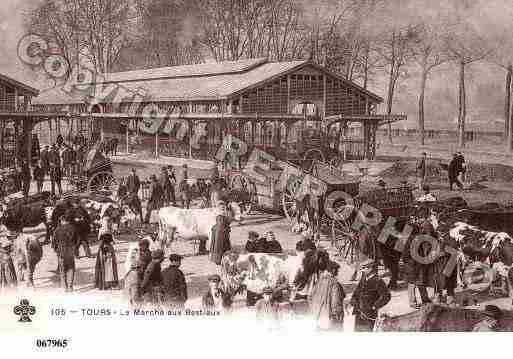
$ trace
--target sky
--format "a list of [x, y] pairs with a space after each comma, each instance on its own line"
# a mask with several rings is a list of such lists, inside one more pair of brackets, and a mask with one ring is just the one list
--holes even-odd
[[[509, 40], [509, 33], [513, 34], [513, 1], [509, 0], [390, 0], [396, 2], [400, 13], [421, 13], [425, 16], [433, 16], [439, 8], [454, 6], [463, 11], [466, 18], [471, 20], [483, 34], [500, 34], [504, 37], [499, 47], [502, 53], [513, 54], [513, 40]], [[51, 86], [43, 74], [37, 74], [19, 60], [17, 56], [17, 43], [25, 35], [23, 25], [27, 13], [42, 0], [0, 0], [0, 73], [5, 74], [42, 90]], [[492, 64], [473, 64], [468, 67], [467, 74], [468, 113], [470, 118], [482, 124], [490, 123], [498, 125], [497, 119], [502, 117], [504, 96], [504, 69]], [[458, 73], [456, 64], [449, 64], [434, 70], [427, 85], [426, 100], [426, 119], [428, 128], [430, 122], [441, 124], [451, 124], [457, 115], [457, 87]], [[418, 79], [415, 68], [412, 68], [409, 78], [399, 84], [393, 111], [397, 113], [405, 113], [409, 116], [405, 127], [415, 127], [417, 109]], [[385, 97], [386, 81], [378, 81], [370, 88], [380, 96]], [[503, 62], [510, 59], [507, 55], [498, 60]], [[321, 3], [330, 3], [334, 0], [322, 0]]]

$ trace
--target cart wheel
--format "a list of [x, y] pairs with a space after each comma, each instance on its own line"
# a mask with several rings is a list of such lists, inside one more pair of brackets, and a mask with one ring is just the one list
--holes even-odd
[[236, 174], [231, 178], [230, 185], [231, 190], [239, 191], [245, 194], [250, 201], [245, 203], [245, 209], [242, 214], [246, 215], [251, 212], [253, 205], [256, 205], [258, 202], [256, 187], [252, 181], [245, 176], [241, 174]]
[[336, 156], [332, 158], [329, 162], [330, 166], [333, 167], [338, 168], [339, 164], [340, 166], [341, 160], [339, 157]]
[[295, 181], [286, 185], [282, 193], [282, 207], [284, 214], [288, 220], [292, 223], [296, 220], [297, 210], [295, 195], [299, 189], [301, 184], [301, 180], [297, 179]]
[[304, 157], [303, 166], [302, 166], [305, 171], [310, 172], [314, 163], [314, 161], [325, 162], [325, 159], [323, 154], [321, 150], [317, 149], [310, 149], [305, 152]]
[[93, 175], [89, 180], [87, 184], [87, 191], [94, 192], [102, 190], [114, 191], [117, 185], [117, 181], [111, 172], [99, 172]]
[[[351, 222], [347, 219], [337, 218], [332, 219], [332, 245], [337, 249], [337, 255], [343, 258], [347, 263], [352, 264], [358, 254], [359, 247], [358, 236], [356, 231], [351, 228]], [[340, 210], [344, 210], [345, 207], [341, 207]]]

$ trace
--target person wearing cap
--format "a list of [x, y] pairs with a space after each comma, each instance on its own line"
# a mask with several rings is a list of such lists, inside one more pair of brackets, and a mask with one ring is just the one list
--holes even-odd
[[145, 224], [149, 224], [152, 211], [156, 210], [158, 211], [162, 206], [163, 190], [155, 175], [150, 175], [150, 192], [149, 199], [147, 204], [145, 220]]
[[16, 272], [12, 256], [12, 242], [4, 237], [0, 237], [0, 292], [2, 292], [9, 288], [16, 288], [18, 283], [17, 278]]
[[169, 259], [170, 265], [162, 271], [162, 277], [165, 294], [165, 300], [168, 306], [175, 308], [183, 308], [188, 298], [186, 281], [183, 273], [179, 268], [182, 260], [182, 256], [175, 254], [170, 254]]
[[423, 152], [421, 157], [417, 163], [416, 167], [417, 183], [418, 189], [421, 190], [426, 180], [427, 170], [427, 156], [426, 152]]
[[188, 183], [187, 177], [185, 177], [179, 182], [178, 187], [178, 191], [179, 195], [178, 195], [180, 202], [180, 207], [185, 208], [189, 209], [190, 208], [191, 198], [191, 189]]
[[377, 274], [376, 264], [373, 258], [361, 263], [362, 276], [355, 290], [352, 295], [350, 302], [353, 308], [353, 313], [355, 317], [355, 331], [372, 331], [377, 318], [379, 309], [386, 305], [391, 300], [391, 294], [385, 283]]
[[204, 309], [224, 311], [230, 308], [232, 304], [232, 297], [226, 292], [222, 289], [220, 285], [221, 281], [221, 277], [217, 274], [213, 274], [208, 277], [209, 288], [202, 298], [202, 305]]
[[498, 307], [494, 305], [486, 305], [483, 313], [485, 316], [485, 318], [481, 320], [474, 325], [472, 329], [473, 332], [494, 332], [498, 331], [499, 326], [499, 322], [503, 315], [502, 310]]
[[80, 256], [80, 249], [81, 245], [84, 249], [85, 255], [88, 258], [93, 258], [91, 251], [88, 237], [91, 231], [91, 225], [92, 223], [91, 218], [85, 208], [81, 206], [80, 200], [77, 198], [71, 198], [69, 202], [71, 207], [68, 211], [73, 218], [72, 224], [76, 227], [78, 236], [78, 240], [79, 242], [75, 252], [76, 257], [79, 258]]
[[276, 240], [275, 235], [273, 231], [267, 231], [266, 234], [265, 253], [281, 253], [283, 252], [281, 244]]
[[21, 170], [20, 175], [22, 186], [22, 192], [24, 196], [24, 197], [28, 197], [30, 189], [31, 179], [32, 179], [29, 165], [28, 165], [27, 161], [22, 161], [21, 164]]
[[461, 157], [456, 153], [454, 153], [452, 159], [449, 164], [448, 169], [448, 173], [449, 187], [452, 192], [453, 186], [455, 184], [461, 189], [459, 190], [463, 189], [463, 185], [459, 178], [459, 176], [462, 170], [462, 166]]
[[263, 289], [262, 298], [258, 300], [255, 306], [256, 312], [256, 318], [260, 320], [264, 319], [277, 320], [279, 313], [279, 306], [274, 295], [274, 289], [268, 286]]
[[167, 168], [167, 167], [163, 166], [159, 175], [158, 181], [162, 189], [162, 201], [165, 206], [169, 205], [171, 201], [171, 194], [170, 196], [171, 188], [171, 182]]
[[60, 219], [60, 223], [55, 230], [53, 238], [54, 242], [53, 246], [56, 251], [58, 260], [58, 265], [60, 276], [60, 286], [64, 288], [67, 293], [73, 290], [74, 277], [75, 273], [75, 252], [79, 244], [79, 236], [76, 228], [72, 223], [74, 219], [73, 215], [69, 210]]
[[311, 294], [308, 298], [311, 312], [317, 325], [317, 328], [321, 330], [343, 330], [344, 308], [343, 304], [345, 296], [344, 290], [337, 278], [340, 266], [339, 264], [333, 261], [324, 262], [323, 260], [319, 264], [320, 277], [314, 286]]
[[95, 272], [95, 287], [101, 290], [112, 289], [118, 286], [119, 281], [118, 278], [117, 263], [115, 251], [113, 244], [113, 238], [111, 233], [103, 233], [100, 238], [100, 242], [96, 259]]
[[164, 294], [163, 281], [161, 269], [161, 264], [164, 259], [164, 253], [162, 249], [157, 249], [151, 252], [151, 261], [144, 271], [144, 276], [141, 285], [141, 293], [144, 299], [144, 302], [150, 304], [163, 304], [164, 300]]
[[45, 176], [47, 174], [49, 173], [50, 163], [50, 153], [49, 146], [47, 145], [45, 145], [43, 151], [41, 151], [40, 159], [41, 163], [41, 167]]
[[33, 177], [36, 182], [37, 190], [37, 194], [40, 194], [42, 191], [44, 182], [45, 172], [41, 164], [41, 160], [38, 160], [33, 168]]
[[264, 253], [266, 248], [266, 239], [262, 237], [260, 237], [258, 233], [255, 231], [249, 231], [248, 234], [248, 240], [245, 245], [245, 248], [246, 252], [251, 253]]
[[219, 266], [221, 263], [221, 259], [225, 252], [231, 250], [230, 236], [231, 230], [229, 218], [225, 214], [220, 214], [216, 216], [216, 224], [212, 227], [212, 232], [210, 248], [210, 260]]

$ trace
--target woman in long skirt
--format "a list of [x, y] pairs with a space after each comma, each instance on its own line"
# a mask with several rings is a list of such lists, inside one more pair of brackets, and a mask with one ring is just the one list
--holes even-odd
[[10, 288], [17, 288], [17, 279], [15, 267], [13, 261], [11, 254], [12, 250], [12, 243], [4, 238], [0, 238], [0, 291]]
[[100, 244], [97, 256], [95, 271], [95, 287], [101, 290], [112, 289], [118, 286], [118, 278], [116, 254], [112, 244], [113, 240], [111, 233], [104, 233], [100, 239]]

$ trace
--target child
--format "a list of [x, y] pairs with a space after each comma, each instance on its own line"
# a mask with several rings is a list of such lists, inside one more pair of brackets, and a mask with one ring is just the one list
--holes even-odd
[[181, 264], [182, 257], [177, 254], [171, 254], [169, 258], [170, 265], [162, 271], [162, 277], [165, 294], [166, 303], [170, 306], [176, 308], [183, 308], [188, 298], [187, 291], [187, 287], [184, 274], [179, 268]]

